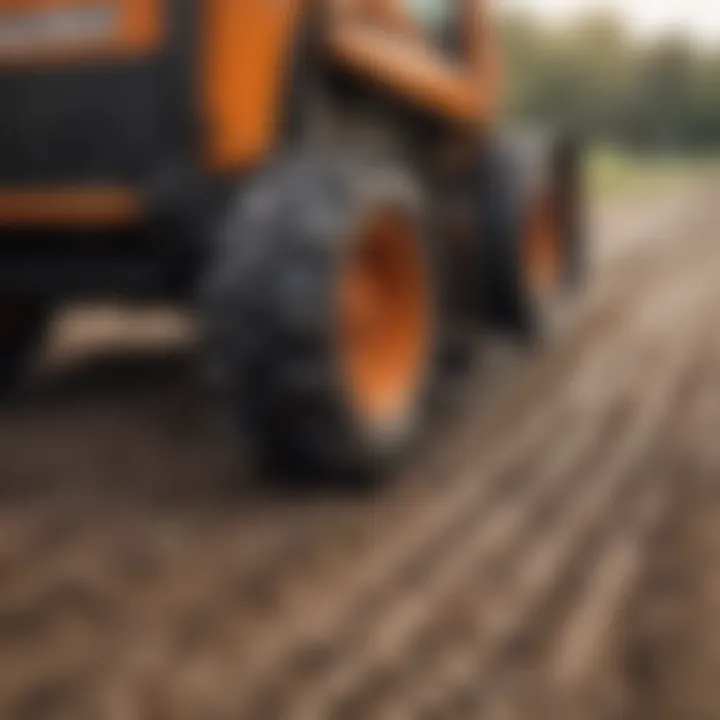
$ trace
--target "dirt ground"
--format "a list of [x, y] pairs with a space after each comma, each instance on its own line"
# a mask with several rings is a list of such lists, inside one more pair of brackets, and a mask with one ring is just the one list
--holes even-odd
[[48, 356], [21, 401], [0, 412], [0, 717], [10, 720], [497, 719], [623, 718], [688, 720], [720, 717], [720, 441], [720, 337], [717, 318], [720, 305], [720, 182], [705, 180], [626, 206], [619, 202], [595, 211], [593, 280], [564, 332], [552, 345], [529, 356], [501, 346], [492, 347], [451, 415], [399, 476], [370, 493], [291, 493], [236, 477], [234, 464], [209, 430], [196, 380], [191, 323], [164, 314], [70, 311], [57, 326]]

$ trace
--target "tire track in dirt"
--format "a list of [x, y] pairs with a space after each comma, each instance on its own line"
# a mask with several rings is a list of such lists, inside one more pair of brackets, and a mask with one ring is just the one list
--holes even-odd
[[656, 437], [636, 477], [641, 489], [634, 507], [618, 505], [614, 513], [614, 522], [605, 534], [599, 551], [582, 581], [545, 617], [537, 619], [538, 635], [527, 649], [525, 661], [514, 658], [514, 665], [505, 668], [507, 674], [492, 678], [495, 688], [484, 717], [521, 718], [626, 717], [631, 704], [623, 659], [632, 622], [627, 620], [631, 601], [644, 575], [647, 552], [654, 544], [664, 518], [675, 511], [673, 487], [683, 482], [682, 464], [678, 458], [678, 436], [707, 380], [708, 330], [715, 322], [712, 309], [720, 300], [712, 274], [704, 281], [709, 295], [696, 314], [687, 318], [692, 331], [684, 330], [680, 346], [685, 353], [685, 369], [673, 391], [676, 397], [662, 415], [664, 428]]
[[632, 702], [628, 718], [662, 720], [681, 717], [690, 720], [716, 717], [720, 712], [720, 691], [716, 676], [720, 667], [720, 647], [717, 642], [720, 612], [720, 594], [716, 572], [720, 559], [720, 500], [716, 481], [720, 474], [720, 451], [717, 440], [717, 429], [720, 424], [720, 343], [712, 325], [708, 333], [710, 349], [705, 355], [705, 365], [693, 397], [693, 405], [683, 418], [675, 442], [675, 472], [671, 488], [672, 512], [668, 512], [657, 533], [644, 569], [641, 587], [633, 601], [627, 622], [628, 630], [623, 668]]
[[[523, 524], [523, 528], [534, 542], [540, 544], [533, 548], [533, 543], [523, 542], [519, 537], [522, 531], [518, 528], [518, 540], [526, 555], [516, 553], [517, 558], [522, 558], [521, 566], [525, 569], [518, 571], [518, 578], [527, 577], [527, 572], [536, 572], [548, 582], [553, 578], [562, 578], [563, 574], [557, 571], [564, 565], [561, 560], [563, 553], [572, 553], [577, 544], [568, 537], [588, 531], [589, 514], [601, 528], [607, 512], [614, 507], [618, 499], [614, 494], [610, 478], [614, 477], [616, 483], [628, 482], [627, 478], [616, 466], [630, 463], [621, 461], [625, 455], [621, 451], [613, 460], [616, 469], [607, 471], [607, 479], [603, 481], [603, 471], [584, 479], [577, 478], [574, 486], [570, 487], [570, 498], [561, 503], [550, 516], [544, 529], [556, 538], [540, 540], [543, 536], [543, 526], [533, 528], [533, 523]], [[478, 632], [477, 621], [473, 633], [467, 628], [468, 634], [472, 641], [465, 647], [478, 657], [478, 647], [483, 645], [483, 636], [499, 632], [498, 625], [517, 631], [522, 617], [531, 622], [535, 614], [528, 608], [533, 604], [522, 603], [523, 592], [506, 592], [500, 601], [488, 603], [491, 610], [489, 617], [484, 602], [480, 601], [484, 594], [481, 590], [489, 581], [481, 572], [474, 578], [478, 585], [468, 589], [467, 595], [476, 598], [473, 613], [481, 617], [480, 628], [485, 622], [492, 628], [492, 632]], [[412, 683], [401, 693], [404, 704], [413, 693], [413, 687], [422, 689], [427, 693], [433, 681], [437, 682], [438, 667], [436, 658], [425, 666], [432, 673], [427, 677], [412, 676]], [[647, 443], [654, 434], [640, 422], [629, 434], [622, 447], [632, 448], [636, 455], [644, 446], [637, 436], [644, 438]], [[477, 679], [485, 676], [487, 668], [468, 661], [465, 665], [467, 676], [461, 687], [478, 687]], [[641, 417], [651, 418], [656, 422], [659, 407], [663, 400], [668, 403], [676, 384], [670, 383], [671, 391], [661, 394], [662, 399], [654, 398], [652, 402], [646, 401], [645, 415], [640, 411]], [[397, 707], [383, 716], [390, 717], [411, 717], [424, 716], [422, 705], [401, 714]], [[435, 612], [441, 617], [449, 616], [457, 618], [457, 611], [436, 603]], [[511, 610], [513, 598], [521, 599], [516, 613]], [[453, 665], [456, 677], [458, 668], [463, 666], [455, 656]], [[493, 625], [492, 610], [503, 619]], [[679, 376], [678, 362], [669, 374]], [[563, 528], [562, 517], [573, 517]], [[500, 563], [512, 564], [511, 558], [503, 558]], [[344, 708], [355, 706], [356, 702], [346, 702]], [[668, 370], [664, 369], [660, 376], [667, 379]], [[436, 717], [450, 716], [436, 710]], [[370, 713], [362, 717], [380, 717], [374, 713]], [[600, 433], [599, 447], [603, 447], [603, 437]], [[548, 513], [538, 507], [538, 513], [542, 515]], [[598, 494], [606, 499], [604, 504], [600, 501]], [[441, 681], [438, 686], [447, 687], [446, 683]], [[599, 530], [599, 536], [604, 537], [604, 530]], [[317, 716], [327, 716], [322, 710]], [[306, 717], [312, 717], [312, 710]], [[687, 362], [687, 352], [683, 356]], [[433, 715], [425, 708], [427, 714]], [[485, 664], [490, 665], [489, 659]]]

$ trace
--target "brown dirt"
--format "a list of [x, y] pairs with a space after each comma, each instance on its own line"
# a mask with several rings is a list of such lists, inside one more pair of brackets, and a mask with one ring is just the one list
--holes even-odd
[[633, 208], [599, 213], [594, 280], [558, 341], [530, 358], [498, 346], [463, 392], [463, 402], [402, 474], [370, 493], [290, 493], [237, 477], [237, 467], [207, 428], [187, 320], [160, 314], [73, 310], [60, 322], [50, 354], [21, 403], [0, 412], [0, 717], [12, 720], [157, 720], [417, 718], [720, 718], [720, 641], [720, 583], [714, 569], [720, 556], [720, 497], [713, 481], [720, 471], [720, 351], [715, 308], [720, 304], [717, 186], [713, 182]]

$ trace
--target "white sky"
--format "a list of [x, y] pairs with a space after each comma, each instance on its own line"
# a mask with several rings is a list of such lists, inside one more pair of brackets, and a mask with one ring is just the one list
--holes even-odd
[[513, 9], [517, 8], [533, 10], [542, 16], [553, 19], [562, 19], [572, 15], [597, 8], [609, 8], [627, 20], [629, 25], [636, 31], [644, 35], [652, 34], [673, 28], [688, 29], [698, 40], [720, 42], [720, 0], [495, 0], [502, 8]]

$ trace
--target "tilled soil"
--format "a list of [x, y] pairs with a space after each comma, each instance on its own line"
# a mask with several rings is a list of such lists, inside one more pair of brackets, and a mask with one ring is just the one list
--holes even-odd
[[715, 626], [720, 623], [720, 494], [714, 482], [720, 468], [720, 336], [716, 333], [720, 267], [718, 184], [711, 181], [598, 215], [593, 280], [562, 334], [548, 347], [528, 357], [506, 347], [493, 349], [453, 410], [404, 471], [381, 488], [360, 492], [296, 491], [238, 478], [236, 464], [208, 430], [184, 323], [155, 317], [73, 312], [61, 322], [48, 359], [21, 403], [0, 413], [0, 719], [136, 720], [490, 718], [720, 718], [720, 644]]

